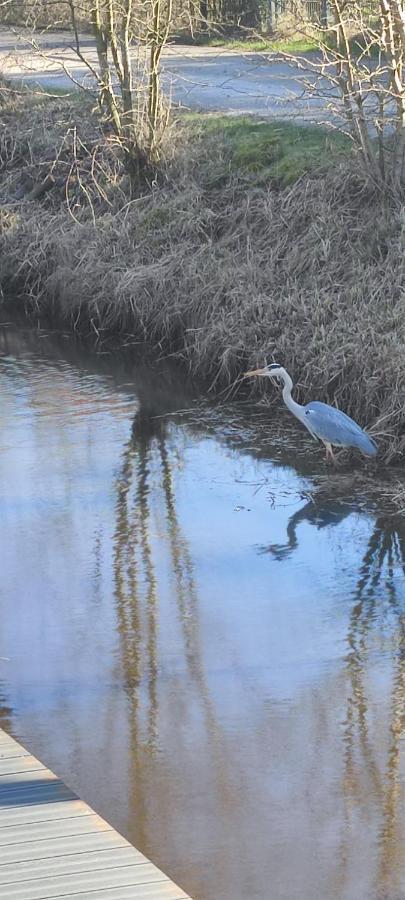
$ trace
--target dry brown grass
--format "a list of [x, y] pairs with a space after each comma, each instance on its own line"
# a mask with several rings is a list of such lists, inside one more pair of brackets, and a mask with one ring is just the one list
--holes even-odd
[[91, 95], [73, 93], [69, 95], [27, 91], [0, 81], [0, 204], [8, 207], [33, 198], [41, 190], [40, 199], [55, 210], [65, 203], [70, 210], [83, 207], [99, 209], [104, 208], [108, 198], [122, 182], [120, 150], [106, 131]]
[[[104, 183], [105, 198], [86, 197], [79, 185], [75, 210], [48, 194], [45, 202], [4, 203], [4, 192], [14, 169], [5, 162], [3, 180], [3, 220], [7, 220], [0, 235], [1, 270], [0, 285], [10, 304], [22, 297], [28, 309], [104, 336], [115, 331], [151, 342], [161, 354], [176, 354], [193, 373], [208, 378], [217, 389], [231, 385], [245, 369], [272, 358], [284, 364], [297, 382], [297, 397], [302, 401], [316, 398], [335, 403], [373, 431], [387, 461], [402, 459], [405, 451], [405, 362], [404, 221], [400, 204], [394, 207], [364, 183], [352, 162], [337, 164], [335, 169], [306, 176], [284, 190], [228, 171], [225, 151], [201, 139], [185, 146], [185, 131], [179, 143], [172, 145], [171, 158], [147, 193], [126, 204]], [[267, 389], [262, 380], [251, 386], [256, 396]], [[114, 174], [114, 156], [107, 162]]]

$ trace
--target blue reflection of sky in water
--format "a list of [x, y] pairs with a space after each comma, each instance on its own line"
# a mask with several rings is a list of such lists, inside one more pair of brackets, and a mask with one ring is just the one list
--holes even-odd
[[404, 867], [399, 850], [405, 827], [400, 806], [402, 759], [400, 752], [405, 682], [403, 535], [394, 524], [333, 500], [316, 508], [301, 495], [309, 482], [292, 467], [287, 451], [283, 464], [231, 447], [220, 427], [211, 436], [187, 420], [155, 419], [177, 395], [181, 409], [192, 401], [169, 383], [166, 397], [155, 375], [117, 373], [115, 361], [102, 364], [85, 351], [72, 357], [51, 343], [9, 332], [0, 365], [1, 592], [0, 597], [0, 657], [0, 698], [9, 727], [89, 801], [200, 900], [268, 899], [268, 879], [273, 878], [272, 900], [370, 898], [376, 886], [388, 892], [405, 888]]

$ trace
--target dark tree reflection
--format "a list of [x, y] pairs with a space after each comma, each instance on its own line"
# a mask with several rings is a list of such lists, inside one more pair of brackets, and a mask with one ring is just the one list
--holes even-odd
[[[383, 891], [396, 890], [395, 877], [397, 857], [402, 843], [399, 820], [400, 798], [400, 760], [401, 740], [405, 726], [405, 536], [403, 521], [380, 517], [376, 520], [362, 559], [349, 622], [347, 665], [350, 688], [345, 729], [345, 793], [348, 803], [355, 798], [361, 803], [365, 773], [380, 806], [380, 847], [379, 888]], [[375, 737], [375, 724], [371, 730], [371, 699], [370, 683], [373, 667], [373, 653], [376, 641], [384, 642], [385, 652], [392, 659], [391, 699], [387, 713], [387, 729], [384, 737], [387, 751], [385, 764], [381, 752], [382, 735]]]
[[[404, 834], [401, 788], [401, 753], [405, 731], [405, 529], [402, 519], [377, 516], [360, 558], [348, 620], [346, 666], [347, 683], [346, 708], [343, 726], [344, 752], [343, 794], [345, 801], [346, 821], [342, 836], [340, 880], [340, 890], [349, 878], [348, 870], [350, 855], [350, 826], [354, 809], [369, 816], [370, 804], [375, 806], [373, 815], [378, 824], [378, 838], [379, 856], [377, 882], [378, 896], [391, 899], [398, 896], [401, 882], [400, 863], [403, 850]], [[285, 561], [299, 548], [299, 525], [306, 523], [320, 529], [333, 527], [342, 522], [355, 507], [340, 500], [314, 499], [304, 505], [290, 517], [287, 527], [287, 541], [283, 544], [273, 544], [259, 548], [279, 561]], [[391, 699], [382, 714], [376, 704], [375, 666], [381, 658], [381, 650], [384, 657], [384, 677], [389, 679], [388, 693]]]
[[[140, 795], [142, 782], [141, 771], [145, 756], [156, 755], [159, 750], [159, 639], [162, 635], [162, 615], [158, 571], [163, 550], [168, 557], [169, 577], [166, 581], [174, 586], [173, 597], [183, 648], [183, 658], [188, 688], [193, 690], [200, 705], [213, 754], [212, 765], [219, 781], [218, 788], [225, 791], [221, 733], [217, 720], [206, 675], [200, 637], [199, 604], [191, 553], [178, 517], [175, 493], [173, 467], [178, 464], [176, 454], [170, 444], [170, 428], [165, 419], [155, 415], [154, 409], [144, 404], [135, 415], [130, 438], [124, 449], [121, 468], [117, 483], [114, 573], [124, 685], [128, 699], [133, 776], [132, 781], [136, 795], [135, 800], [140, 822], [146, 822], [146, 804]], [[143, 846], [147, 846], [147, 831], [139, 836]]]

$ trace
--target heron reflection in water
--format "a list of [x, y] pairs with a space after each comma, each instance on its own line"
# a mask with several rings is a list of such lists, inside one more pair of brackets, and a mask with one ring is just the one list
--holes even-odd
[[277, 560], [281, 561], [289, 557], [298, 547], [298, 542], [297, 529], [300, 524], [305, 522], [319, 529], [336, 526], [344, 520], [353, 510], [354, 507], [342, 501], [334, 500], [329, 500], [326, 502], [319, 502], [315, 500], [309, 500], [306, 504], [294, 513], [289, 519], [286, 530], [288, 540], [283, 544], [270, 544], [260, 548], [261, 552], [273, 555]]

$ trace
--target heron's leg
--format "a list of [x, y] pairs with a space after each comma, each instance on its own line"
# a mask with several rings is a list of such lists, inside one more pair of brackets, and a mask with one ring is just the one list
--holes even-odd
[[335, 463], [335, 457], [333, 452], [332, 445], [328, 442], [324, 442], [326, 449], [326, 460], [327, 464], [328, 462]]

